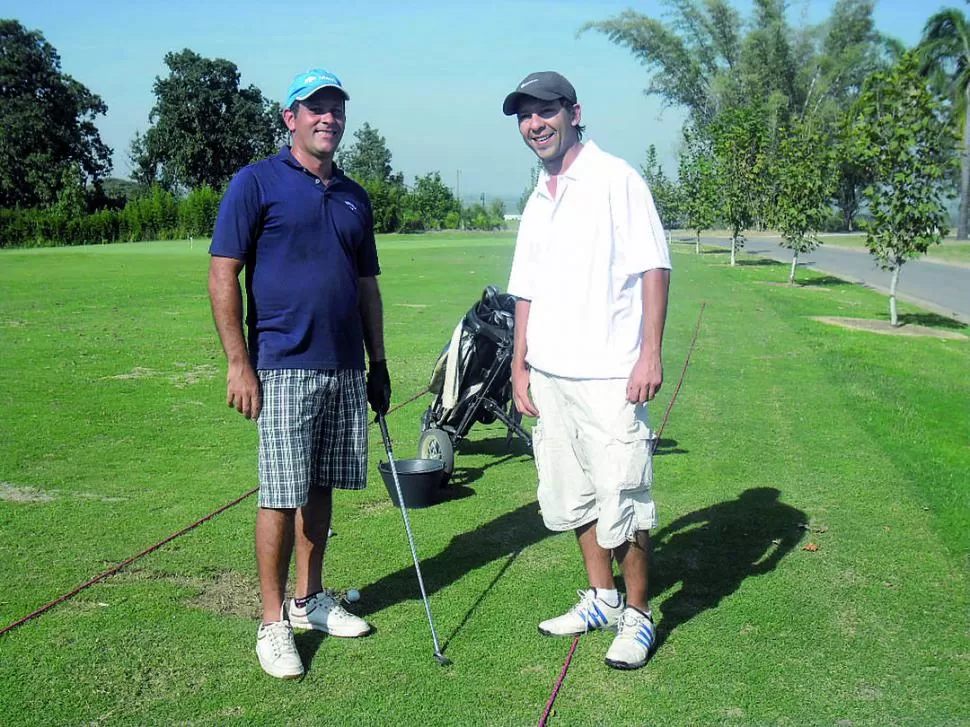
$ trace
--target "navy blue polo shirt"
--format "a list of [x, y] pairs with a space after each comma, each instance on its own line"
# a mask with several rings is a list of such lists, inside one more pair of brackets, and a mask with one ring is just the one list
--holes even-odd
[[365, 190], [335, 167], [333, 177], [327, 186], [305, 169], [284, 146], [278, 155], [245, 167], [233, 178], [221, 203], [209, 251], [211, 255], [244, 260], [247, 300], [248, 350], [255, 369], [364, 369], [363, 329], [358, 308], [358, 278], [376, 276], [380, 273], [375, 242], [371, 204]]

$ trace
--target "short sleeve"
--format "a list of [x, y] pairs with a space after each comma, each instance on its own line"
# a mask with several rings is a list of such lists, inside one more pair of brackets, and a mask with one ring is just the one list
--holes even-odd
[[659, 268], [670, 269], [671, 264], [669, 248], [664, 230], [648, 185], [632, 168], [628, 168], [619, 183], [612, 187], [610, 201], [615, 233], [618, 269], [625, 274], [632, 275]]
[[259, 183], [251, 169], [247, 167], [238, 172], [231, 181], [220, 205], [209, 250], [210, 255], [245, 260], [255, 242], [262, 220], [262, 203]]
[[532, 301], [534, 293], [534, 287], [532, 282], [533, 262], [533, 249], [529, 209], [531, 205], [532, 198], [523, 211], [517, 235], [507, 292], [515, 297]]
[[359, 247], [356, 261], [358, 273], [358, 277], [377, 277], [381, 272], [377, 253], [373, 219], [373, 211], [369, 197], [365, 194], [365, 208], [366, 212], [364, 224], [363, 238]]

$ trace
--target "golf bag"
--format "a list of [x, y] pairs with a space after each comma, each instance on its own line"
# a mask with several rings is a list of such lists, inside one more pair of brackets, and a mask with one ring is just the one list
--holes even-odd
[[492, 284], [484, 290], [481, 298], [466, 314], [455, 329], [449, 342], [444, 348], [432, 372], [428, 390], [436, 397], [422, 417], [418, 457], [425, 459], [440, 459], [444, 462], [445, 482], [453, 470], [455, 449], [475, 422], [490, 424], [499, 419], [508, 428], [507, 441], [511, 443], [512, 435], [518, 435], [531, 450], [531, 436], [521, 427], [521, 416], [515, 408], [512, 398], [511, 365], [513, 350], [515, 297], [501, 293]]

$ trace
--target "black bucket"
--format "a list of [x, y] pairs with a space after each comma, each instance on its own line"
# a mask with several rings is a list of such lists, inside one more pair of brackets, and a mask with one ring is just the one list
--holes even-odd
[[[441, 460], [429, 459], [416, 459], [400, 460], [394, 459], [405, 506], [409, 508], [420, 508], [429, 506], [437, 503], [443, 474], [444, 465]], [[378, 468], [393, 503], [396, 507], [400, 506], [391, 469], [389, 463], [380, 462]]]

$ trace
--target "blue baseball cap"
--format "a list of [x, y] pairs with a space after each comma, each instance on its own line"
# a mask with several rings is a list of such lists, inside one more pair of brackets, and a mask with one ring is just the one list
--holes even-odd
[[296, 75], [288, 88], [284, 108], [290, 108], [294, 102], [304, 100], [323, 88], [335, 88], [342, 94], [345, 100], [349, 100], [349, 95], [344, 89], [340, 80], [333, 73], [321, 68], [314, 68]]

